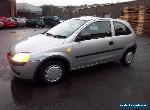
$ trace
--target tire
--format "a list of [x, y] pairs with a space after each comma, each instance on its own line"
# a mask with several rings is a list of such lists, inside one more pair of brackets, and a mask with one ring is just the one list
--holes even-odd
[[58, 61], [51, 61], [47, 62], [46, 64], [44, 64], [39, 73], [39, 77], [38, 77], [41, 84], [48, 85], [52, 85], [58, 83], [63, 80], [66, 72], [65, 68], [63, 63]]
[[135, 55], [134, 50], [127, 50], [123, 56], [122, 57], [120, 61], [123, 66], [129, 66], [132, 62], [134, 58], [134, 53]]

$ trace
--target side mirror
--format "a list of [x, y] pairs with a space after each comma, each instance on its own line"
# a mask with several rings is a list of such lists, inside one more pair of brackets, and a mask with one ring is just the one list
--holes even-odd
[[87, 33], [83, 33], [85, 34], [79, 34], [76, 39], [75, 42], [83, 41], [86, 40], [90, 40], [91, 38], [91, 34]]

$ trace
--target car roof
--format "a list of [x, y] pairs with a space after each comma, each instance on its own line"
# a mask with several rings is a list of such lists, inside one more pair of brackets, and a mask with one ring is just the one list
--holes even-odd
[[128, 26], [130, 26], [130, 25], [127, 21], [119, 19], [108, 18], [104, 18], [91, 16], [80, 16], [82, 17], [74, 18], [72, 19], [78, 19], [82, 20], [91, 21], [92, 20], [93, 21], [102, 20], [115, 21], [120, 22]]
[[82, 16], [74, 19], [87, 20], [87, 21], [94, 20], [113, 20], [113, 18], [104, 18], [91, 16]]
[[104, 18], [91, 16], [80, 16], [82, 17], [74, 18], [72, 19], [77, 19], [89, 21], [93, 20], [94, 21], [99, 20], [103, 20], [116, 21], [121, 22], [126, 24], [127, 22], [127, 21], [119, 19], [108, 18]]

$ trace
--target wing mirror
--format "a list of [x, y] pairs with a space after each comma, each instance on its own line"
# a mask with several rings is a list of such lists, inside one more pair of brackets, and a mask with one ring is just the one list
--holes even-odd
[[90, 40], [91, 38], [91, 34], [87, 33], [82, 33], [84, 34], [79, 34], [76, 39], [75, 41], [77, 42], [86, 40]]

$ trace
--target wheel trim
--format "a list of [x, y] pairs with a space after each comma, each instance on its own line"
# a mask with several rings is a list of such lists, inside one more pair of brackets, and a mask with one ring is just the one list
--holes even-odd
[[128, 64], [132, 62], [134, 57], [134, 53], [132, 52], [128, 52], [126, 56], [126, 61]]
[[51, 82], [55, 82], [59, 80], [61, 78], [62, 74], [62, 70], [60, 66], [58, 65], [52, 65], [46, 68], [44, 78], [45, 76], [46, 81]]

